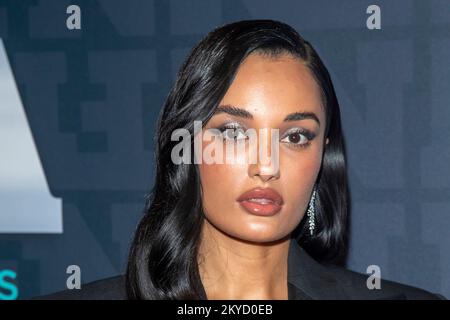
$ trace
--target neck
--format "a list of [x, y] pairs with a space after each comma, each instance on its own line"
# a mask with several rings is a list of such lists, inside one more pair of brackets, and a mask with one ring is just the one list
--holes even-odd
[[267, 243], [256, 243], [234, 238], [219, 231], [205, 219], [203, 226], [198, 256], [199, 272], [208, 300], [222, 299], [226, 300], [231, 299], [244, 300], [248, 299], [263, 300], [268, 299], [275, 300], [288, 298], [287, 278], [288, 274], [288, 255], [290, 240], [289, 236], [279, 241]]

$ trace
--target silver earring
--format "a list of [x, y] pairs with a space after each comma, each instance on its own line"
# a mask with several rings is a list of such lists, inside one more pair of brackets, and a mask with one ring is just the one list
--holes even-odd
[[314, 190], [311, 197], [308, 208], [307, 214], [310, 233], [311, 237], [314, 233], [315, 225], [315, 202], [317, 194], [316, 187], [314, 187]]

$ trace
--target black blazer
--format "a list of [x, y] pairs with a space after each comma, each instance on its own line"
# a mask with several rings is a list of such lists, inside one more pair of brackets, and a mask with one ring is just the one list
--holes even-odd
[[[369, 290], [366, 284], [368, 275], [355, 272], [341, 267], [321, 264], [316, 261], [293, 239], [289, 248], [288, 269], [288, 300], [318, 300], [364, 299], [396, 299], [446, 299], [443, 295], [436, 294], [414, 287], [386, 280], [381, 280], [381, 288]], [[82, 285], [80, 289], [67, 290], [39, 297], [33, 299], [59, 299], [119, 300], [126, 299], [125, 282], [124, 275], [100, 280]]]

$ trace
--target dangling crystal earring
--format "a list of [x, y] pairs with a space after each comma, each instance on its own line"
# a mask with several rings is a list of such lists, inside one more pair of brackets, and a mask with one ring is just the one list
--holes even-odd
[[315, 186], [309, 203], [307, 214], [310, 233], [311, 237], [314, 233], [315, 223], [315, 201], [317, 194], [316, 188]]

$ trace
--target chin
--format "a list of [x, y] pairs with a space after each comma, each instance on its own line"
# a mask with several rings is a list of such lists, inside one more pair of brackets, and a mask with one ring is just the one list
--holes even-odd
[[238, 233], [232, 233], [231, 236], [237, 239], [244, 241], [255, 243], [269, 243], [279, 241], [286, 238], [288, 234], [280, 233], [280, 230], [272, 227], [269, 228], [265, 226], [257, 226], [259, 227], [251, 226], [247, 226], [246, 230], [242, 230]]

